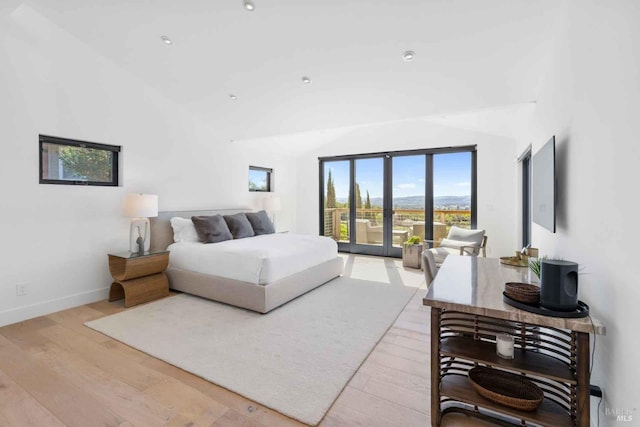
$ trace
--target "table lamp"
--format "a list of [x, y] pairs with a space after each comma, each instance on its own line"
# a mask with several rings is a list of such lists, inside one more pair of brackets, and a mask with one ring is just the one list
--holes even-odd
[[281, 211], [281, 197], [273, 195], [263, 199], [263, 208], [266, 212], [271, 214], [271, 219], [275, 226], [275, 212]]
[[150, 223], [148, 217], [158, 217], [158, 196], [147, 194], [127, 194], [125, 201], [124, 213], [126, 217], [132, 218], [130, 228], [130, 252], [141, 253], [149, 251], [150, 247]]

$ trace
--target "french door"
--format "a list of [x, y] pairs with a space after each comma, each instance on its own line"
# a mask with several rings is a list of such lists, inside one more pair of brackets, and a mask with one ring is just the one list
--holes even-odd
[[357, 253], [384, 256], [401, 257], [403, 243], [412, 236], [431, 240], [445, 237], [448, 229], [452, 224], [475, 228], [476, 146], [463, 147], [366, 154], [320, 158], [320, 234], [334, 238], [341, 252]]

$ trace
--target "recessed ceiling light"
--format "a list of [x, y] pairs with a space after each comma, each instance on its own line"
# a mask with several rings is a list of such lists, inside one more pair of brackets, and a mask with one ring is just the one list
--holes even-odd
[[310, 84], [311, 83], [311, 79], [309, 77], [305, 76], [302, 77], [302, 82], [306, 84]]
[[164, 35], [160, 37], [163, 42], [168, 45], [172, 45], [173, 43], [171, 39], [168, 36]]
[[403, 59], [406, 61], [411, 61], [415, 59], [416, 54], [414, 51], [408, 50], [410, 51], [405, 51], [403, 54]]
[[255, 7], [254, 3], [250, 0], [244, 0], [243, 3], [244, 8], [248, 11], [254, 11]]
[[237, 96], [233, 94], [229, 94], [229, 98], [233, 100], [236, 100], [237, 98]]

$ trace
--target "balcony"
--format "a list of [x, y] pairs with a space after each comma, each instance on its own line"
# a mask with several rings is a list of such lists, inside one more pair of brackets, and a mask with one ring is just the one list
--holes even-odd
[[[393, 209], [393, 246], [400, 246], [408, 238], [414, 235], [424, 238], [425, 226], [425, 218], [424, 211], [419, 209]], [[356, 212], [356, 243], [382, 245], [382, 224], [383, 212], [381, 208], [362, 209], [358, 208]], [[339, 242], [349, 242], [351, 232], [349, 224], [349, 208], [326, 208], [324, 214], [324, 235], [330, 237]], [[434, 241], [446, 237], [451, 226], [455, 225], [464, 228], [470, 228], [471, 222], [471, 210], [446, 210], [436, 209], [434, 213]]]

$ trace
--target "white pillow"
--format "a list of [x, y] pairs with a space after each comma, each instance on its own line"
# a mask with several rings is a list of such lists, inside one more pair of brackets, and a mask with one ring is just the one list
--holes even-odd
[[440, 246], [445, 248], [460, 249], [460, 247], [464, 247], [464, 253], [468, 255], [478, 255], [479, 251], [479, 245], [474, 242], [468, 241], [462, 241], [447, 239], [442, 239], [440, 242]]
[[446, 239], [452, 240], [470, 242], [475, 242], [478, 246], [481, 245], [483, 238], [485, 234], [485, 230], [481, 229], [474, 229], [472, 230], [468, 229], [464, 229], [456, 226], [452, 226]]
[[179, 217], [172, 217], [170, 221], [174, 234], [174, 242], [178, 243], [181, 242], [197, 242], [199, 241], [197, 233], [194, 225], [191, 219], [187, 219]]

